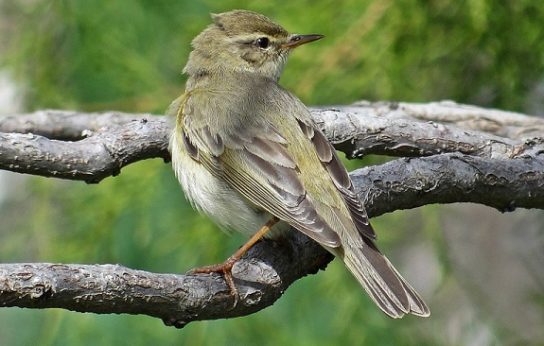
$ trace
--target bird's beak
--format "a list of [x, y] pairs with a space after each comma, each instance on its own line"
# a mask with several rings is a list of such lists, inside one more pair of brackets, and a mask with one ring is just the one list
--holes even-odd
[[295, 48], [301, 45], [318, 40], [324, 37], [324, 35], [314, 34], [302, 35], [294, 34], [289, 38], [288, 42], [282, 45], [281, 47], [284, 48]]

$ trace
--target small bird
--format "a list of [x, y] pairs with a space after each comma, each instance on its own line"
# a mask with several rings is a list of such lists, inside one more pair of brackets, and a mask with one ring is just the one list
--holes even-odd
[[276, 235], [294, 228], [316, 241], [327, 250], [341, 259], [379, 308], [392, 318], [399, 318], [406, 314], [429, 316], [429, 309], [412, 287], [408, 284], [375, 245], [376, 235], [368, 220], [365, 208], [355, 192], [351, 179], [332, 146], [316, 126], [307, 108], [298, 98], [281, 87], [278, 82], [288, 56], [295, 48], [323, 37], [315, 34], [308, 35], [290, 34], [282, 27], [261, 14], [242, 9], [212, 15], [213, 22], [192, 41], [192, 51], [183, 72], [188, 76], [185, 92], [170, 105], [169, 113], [177, 117], [170, 145], [173, 168], [186, 196], [195, 208], [208, 215], [220, 226], [240, 231], [252, 238], [224, 263], [196, 269], [194, 273], [221, 272], [237, 300], [237, 293], [231, 272], [234, 263], [256, 242], [265, 235]]

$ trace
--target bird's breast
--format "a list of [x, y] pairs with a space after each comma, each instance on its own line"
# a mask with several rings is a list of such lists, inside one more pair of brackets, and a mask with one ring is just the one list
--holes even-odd
[[262, 211], [240, 194], [234, 190], [224, 181], [213, 175], [200, 163], [191, 158], [184, 148], [183, 144], [179, 142], [179, 136], [173, 134], [171, 142], [172, 165], [175, 173], [184, 191], [186, 197], [190, 202], [194, 208], [210, 216], [216, 223], [222, 227], [240, 232], [249, 236], [258, 231], [271, 217], [269, 213]]

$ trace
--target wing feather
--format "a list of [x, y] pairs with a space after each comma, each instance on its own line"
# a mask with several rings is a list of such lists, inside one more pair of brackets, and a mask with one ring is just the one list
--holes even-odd
[[[208, 134], [207, 126], [200, 129], [191, 129], [188, 135], [197, 138], [196, 142], [205, 147], [199, 153], [200, 161], [213, 173], [219, 175], [236, 190], [253, 203], [292, 225], [323, 245], [333, 248], [340, 246], [341, 242], [338, 235], [320, 216], [309, 198], [301, 181], [296, 163], [282, 144], [262, 137], [254, 137], [249, 141], [245, 141], [244, 147], [231, 148], [227, 145], [232, 141], [229, 137], [223, 142], [223, 149], [221, 155], [216, 156], [218, 146], [215, 139], [219, 137]], [[236, 144], [241, 140], [235, 140]]]
[[368, 217], [365, 208], [356, 194], [351, 180], [344, 166], [343, 166], [334, 149], [321, 132], [310, 125], [299, 120], [298, 122], [301, 129], [309, 138], [313, 144], [320, 160], [325, 167], [337, 189], [342, 195], [358, 231], [365, 237], [372, 239], [376, 239], [376, 235], [368, 220]]

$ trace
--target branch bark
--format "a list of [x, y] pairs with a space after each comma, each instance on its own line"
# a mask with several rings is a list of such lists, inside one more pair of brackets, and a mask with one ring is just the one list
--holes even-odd
[[[362, 102], [351, 106], [312, 108], [312, 113], [316, 121], [333, 144], [353, 159], [369, 153], [403, 157], [381, 165], [362, 168], [351, 173], [356, 189], [364, 201], [371, 217], [395, 210], [411, 208], [432, 203], [472, 202], [484, 204], [506, 212], [518, 207], [544, 209], [544, 120], [515, 113], [491, 110], [445, 102], [422, 104]], [[149, 273], [112, 265], [0, 264], [0, 306], [15, 306], [37, 308], [57, 307], [84, 312], [145, 314], [163, 319], [167, 324], [181, 327], [190, 321], [247, 315], [272, 304], [292, 282], [325, 266], [332, 258], [326, 251], [298, 232], [293, 232], [280, 243], [269, 241], [260, 242], [234, 267], [234, 274], [242, 297], [236, 307], [221, 277], [216, 275], [182, 275]], [[119, 173], [122, 167], [136, 161], [154, 157], [169, 160], [168, 139], [171, 127], [168, 119], [147, 114], [126, 114], [117, 112], [85, 113], [48, 110], [30, 114], [9, 116], [0, 119], [0, 168], [17, 172], [96, 183], [105, 178]]]
[[[36, 128], [36, 132], [48, 134], [59, 139], [53, 139], [31, 133], [0, 133], [0, 168], [16, 172], [43, 176], [85, 181], [89, 183], [96, 183], [109, 176], [116, 176], [124, 166], [137, 161], [152, 158], [162, 158], [167, 162], [170, 157], [168, 150], [169, 127], [164, 119], [157, 119], [140, 117], [128, 121], [120, 125], [107, 128], [98, 128], [94, 133], [93, 128], [81, 130], [78, 137], [74, 128], [68, 128], [66, 132], [57, 132], [58, 128], [52, 127]], [[91, 115], [84, 116], [93, 124]], [[27, 124], [22, 124], [23, 130]]]
[[[390, 103], [361, 103], [351, 106], [313, 108], [312, 113], [317, 123], [335, 146], [350, 158], [356, 158], [368, 154], [417, 157], [452, 152], [459, 152], [475, 156], [494, 158], [509, 158], [519, 156], [532, 150], [543, 150], [544, 120], [520, 114], [441, 102], [426, 104]], [[66, 111], [45, 110], [29, 114], [8, 116], [0, 119], [0, 169], [29, 174], [85, 181], [93, 184], [109, 176], [116, 176], [122, 167], [139, 160], [157, 157], [169, 160], [167, 147], [171, 125], [169, 119], [148, 114], [129, 114], [117, 112], [93, 113], [82, 113]], [[448, 123], [436, 122], [451, 117]]]
[[272, 241], [262, 241], [251, 248], [247, 255], [233, 266], [233, 274], [241, 298], [235, 307], [228, 288], [220, 275], [189, 275], [161, 274], [129, 269], [118, 265], [71, 265], [42, 263], [38, 264], [0, 264], [0, 306], [15, 306], [29, 308], [60, 308], [81, 312], [141, 314], [161, 318], [165, 324], [180, 328], [192, 321], [234, 317], [251, 314], [268, 306], [278, 299], [292, 282], [310, 273], [314, 273], [330, 261], [333, 257], [318, 245], [298, 232], [294, 232], [280, 245]]

